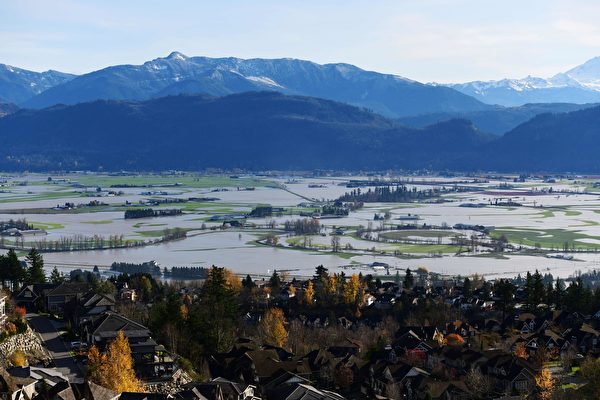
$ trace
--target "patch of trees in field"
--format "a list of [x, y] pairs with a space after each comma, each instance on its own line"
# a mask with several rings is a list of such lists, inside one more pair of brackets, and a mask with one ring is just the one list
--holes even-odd
[[154, 217], [171, 216], [182, 215], [182, 209], [167, 209], [155, 210], [151, 208], [144, 208], [142, 209], [130, 209], [125, 211], [124, 218], [127, 219], [132, 219]]
[[[136, 242], [128, 242], [124, 239], [124, 235], [110, 235], [106, 237], [102, 235], [98, 235], [88, 236], [80, 234], [70, 236], [64, 236], [55, 240], [51, 240], [44, 238], [36, 241], [30, 246], [40, 251], [64, 251], [81, 250], [104, 249], [127, 247], [133, 247], [140, 244]], [[14, 242], [16, 246], [23, 248], [27, 246], [21, 237], [21, 241]]]
[[163, 269], [163, 273], [165, 277], [169, 277], [173, 279], [206, 279], [208, 276], [208, 269], [203, 267], [172, 267], [170, 270], [166, 268]]
[[26, 219], [22, 218], [24, 219], [19, 219], [15, 220], [11, 219], [8, 221], [4, 221], [0, 222], [0, 231], [3, 231], [9, 229], [28, 230], [32, 230], [34, 229], [33, 225], [29, 224]]
[[388, 186], [384, 187], [369, 188], [367, 191], [363, 191], [359, 188], [346, 193], [339, 198], [338, 201], [347, 202], [411, 202], [439, 197], [442, 192], [442, 189], [433, 189], [419, 190], [415, 187], [409, 189], [405, 186], [401, 186], [391, 187]]
[[117, 262], [113, 262], [110, 268], [112, 272], [113, 271], [125, 273], [130, 274], [149, 274], [153, 276], [161, 276], [161, 270], [158, 264], [154, 261], [150, 261], [139, 264], [133, 263]]
[[290, 220], [284, 222], [284, 229], [289, 232], [294, 232], [295, 235], [303, 235], [318, 234], [320, 231], [320, 222], [316, 219], [307, 218], [303, 219], [290, 221]]

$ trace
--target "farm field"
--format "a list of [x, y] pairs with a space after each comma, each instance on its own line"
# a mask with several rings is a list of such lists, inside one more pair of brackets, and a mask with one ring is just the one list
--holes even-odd
[[[114, 261], [139, 262], [154, 260], [167, 267], [223, 265], [241, 273], [267, 274], [274, 269], [301, 275], [310, 274], [316, 265], [323, 264], [331, 270], [359, 270], [365, 273], [373, 272], [373, 263], [386, 264], [387, 270], [424, 267], [436, 272], [454, 274], [512, 274], [538, 268], [562, 275], [597, 267], [600, 259], [600, 194], [594, 193], [593, 181], [583, 178], [546, 183], [536, 178], [516, 183], [508, 179], [479, 179], [468, 185], [468, 190], [443, 194], [435, 200], [416, 203], [369, 203], [338, 218], [318, 217], [319, 233], [306, 235], [284, 230], [286, 222], [310, 218], [325, 204], [352, 190], [345, 185], [352, 180], [373, 179], [359, 176], [297, 176], [203, 175], [188, 173], [152, 175], [104, 175], [84, 173], [60, 175], [3, 175], [0, 188], [0, 221], [25, 220], [35, 232], [18, 237], [2, 235], [3, 251], [13, 246], [23, 255], [29, 247], [42, 247], [48, 268], [107, 267]], [[456, 185], [473, 177], [399, 177], [409, 188], [419, 190]], [[47, 244], [73, 239], [86, 240], [94, 236], [97, 248], [71, 248], [58, 251]], [[125, 210], [181, 210], [175, 215], [125, 219]], [[273, 206], [273, 214], [266, 217], [247, 216], [258, 205]], [[230, 221], [243, 217], [245, 226], [237, 226]], [[172, 239], [173, 231], [183, 236]]]

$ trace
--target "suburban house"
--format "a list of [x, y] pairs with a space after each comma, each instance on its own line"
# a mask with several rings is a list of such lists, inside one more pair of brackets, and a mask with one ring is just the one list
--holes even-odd
[[146, 327], [119, 314], [110, 311], [106, 311], [83, 322], [81, 328], [83, 336], [89, 345], [95, 345], [101, 350], [105, 349], [109, 342], [115, 339], [119, 331], [123, 332], [130, 344], [135, 369], [139, 376], [148, 381], [166, 379], [170, 378], [175, 371], [175, 364], [170, 354], [152, 338], [150, 330]]
[[80, 297], [74, 297], [65, 304], [64, 309], [64, 318], [70, 322], [71, 322], [72, 326], [80, 326], [89, 320], [107, 311], [115, 311], [115, 306], [116, 304], [114, 295], [108, 294], [98, 294], [93, 291], [89, 291], [89, 292]]
[[30, 400], [44, 398], [59, 400], [72, 400], [76, 398], [75, 394], [69, 382], [67, 377], [57, 370], [48, 368], [29, 367], [13, 367], [6, 370], [0, 370], [0, 398], [8, 398], [17, 400]]
[[62, 283], [53, 289], [48, 291], [45, 293], [46, 307], [47, 311], [53, 313], [62, 314], [64, 306], [71, 300], [76, 297], [81, 296], [90, 290], [88, 283]]
[[50, 283], [45, 283], [41, 284], [31, 284], [23, 286], [19, 293], [13, 298], [16, 305], [25, 307], [28, 312], [33, 312], [45, 309], [46, 306], [45, 297], [48, 292], [56, 288], [59, 285]]

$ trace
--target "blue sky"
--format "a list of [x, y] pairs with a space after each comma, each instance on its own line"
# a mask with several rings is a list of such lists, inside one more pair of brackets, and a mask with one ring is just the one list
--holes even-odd
[[218, 0], [212, 1], [190, 0], [2, 0], [0, 4], [0, 62], [37, 71], [52, 69], [76, 73], [83, 73], [116, 64], [139, 64], [147, 60], [164, 56], [175, 50], [188, 55], [252, 57], [289, 57], [307, 59], [320, 63], [345, 62], [367, 69], [396, 74], [420, 81], [454, 82], [484, 79], [519, 78], [529, 74], [547, 77], [600, 55], [600, 2], [589, 0], [554, 1], [550, 0], [399, 0], [391, 1], [319, 0]]

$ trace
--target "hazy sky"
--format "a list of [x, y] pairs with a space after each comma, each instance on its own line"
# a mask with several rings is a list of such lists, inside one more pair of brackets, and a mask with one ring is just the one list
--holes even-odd
[[0, 62], [37, 71], [52, 69], [76, 73], [82, 73], [116, 64], [139, 64], [151, 59], [165, 56], [174, 50], [190, 55], [252, 57], [289, 57], [306, 59], [321, 63], [346, 62], [367, 69], [396, 74], [420, 81], [450, 82], [534, 75], [546, 77], [574, 66], [600, 54], [600, 2], [596, 0], [381, 0], [356, 1], [352, 0], [188, 0], [0, 0]]

